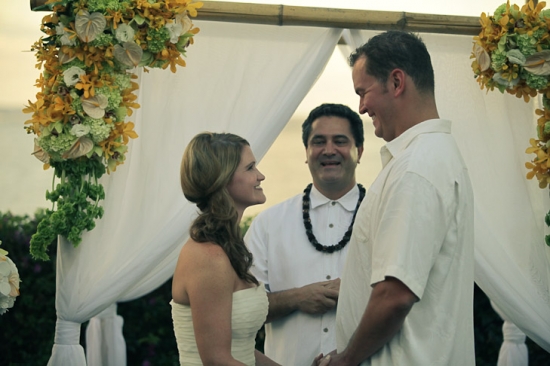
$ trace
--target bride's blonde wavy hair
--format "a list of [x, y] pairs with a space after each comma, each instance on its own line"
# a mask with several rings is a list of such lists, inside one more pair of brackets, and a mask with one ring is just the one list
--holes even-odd
[[191, 202], [195, 203], [201, 212], [191, 225], [190, 232], [191, 238], [198, 242], [212, 242], [222, 247], [238, 277], [250, 283], [258, 284], [257, 280], [249, 271], [252, 264], [252, 255], [245, 246], [238, 221], [238, 214], [232, 198], [226, 188], [230, 182], [240, 162], [243, 147], [250, 144], [244, 139], [234, 134], [203, 132], [193, 138], [185, 150], [181, 163], [180, 172], [181, 186], [185, 197]]

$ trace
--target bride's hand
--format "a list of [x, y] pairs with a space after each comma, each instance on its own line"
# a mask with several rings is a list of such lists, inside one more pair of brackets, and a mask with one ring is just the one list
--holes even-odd
[[330, 362], [330, 355], [323, 357], [323, 355], [322, 353], [316, 357], [313, 361], [311, 366], [328, 366]]

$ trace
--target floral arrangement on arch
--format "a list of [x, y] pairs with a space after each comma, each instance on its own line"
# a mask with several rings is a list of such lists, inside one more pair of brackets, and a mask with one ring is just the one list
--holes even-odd
[[20, 280], [17, 268], [11, 259], [7, 256], [8, 252], [0, 248], [0, 315], [2, 315], [8, 311], [7, 309], [14, 307], [15, 298], [20, 295], [19, 288]]
[[[509, 1], [497, 8], [492, 16], [482, 13], [480, 20], [482, 28], [479, 36], [474, 37], [473, 57], [472, 68], [482, 89], [492, 90], [497, 89], [501, 92], [507, 92], [523, 99], [527, 102], [538, 94], [542, 95], [542, 108], [535, 111], [539, 117], [537, 121], [537, 138], [530, 138], [530, 147], [526, 148], [526, 153], [535, 155], [531, 161], [525, 163], [528, 179], [537, 178], [540, 188], [546, 189], [550, 182], [550, 163], [549, 159], [550, 135], [550, 9], [544, 10], [546, 3], [542, 1], [536, 5], [531, 0], [520, 9], [517, 5], [510, 5]], [[545, 217], [546, 224], [550, 227], [550, 210]], [[550, 246], [550, 235], [545, 235], [546, 244]]]
[[[33, 104], [30, 100], [23, 112], [32, 114], [31, 119], [25, 122], [27, 132], [35, 135], [34, 156], [44, 163], [44, 169], [54, 167], [54, 180], [51, 191], [46, 192], [46, 198], [54, 203], [31, 239], [31, 253], [34, 258], [48, 260], [47, 247], [60, 234], [76, 246], [81, 242], [82, 231], [95, 228], [95, 220], [103, 216], [103, 208], [98, 204], [105, 196], [103, 186], [97, 181], [103, 174], [115, 171], [118, 165], [124, 162], [129, 140], [137, 138], [133, 123], [125, 120], [138, 106], [134, 92], [139, 87], [131, 70], [137, 67], [167, 68], [176, 73], [176, 66], [186, 66], [183, 57], [199, 29], [193, 26], [190, 16], [195, 17], [202, 3], [191, 0], [48, 0], [43, 6], [33, 10], [49, 10], [54, 11], [42, 19], [41, 30], [47, 35], [36, 42], [32, 47], [38, 61], [37, 68], [44, 67], [36, 86], [40, 89]], [[61, 181], [55, 184], [56, 177]]]

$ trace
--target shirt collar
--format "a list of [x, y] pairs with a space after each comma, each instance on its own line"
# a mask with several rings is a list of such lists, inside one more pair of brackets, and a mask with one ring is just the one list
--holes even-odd
[[355, 210], [359, 196], [359, 190], [357, 185], [353, 185], [355, 186], [343, 196], [337, 200], [332, 200], [326, 197], [313, 185], [310, 194], [310, 209], [314, 209], [318, 207], [333, 201], [337, 202], [343, 206], [346, 210], [351, 212]]
[[384, 168], [394, 156], [405, 150], [416, 137], [422, 134], [438, 132], [439, 133], [451, 133], [451, 121], [440, 119], [431, 119], [420, 123], [408, 129], [399, 136], [382, 147], [380, 151], [382, 164]]

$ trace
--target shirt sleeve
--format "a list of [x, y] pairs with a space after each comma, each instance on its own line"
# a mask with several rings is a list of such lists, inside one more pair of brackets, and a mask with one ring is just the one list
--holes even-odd
[[387, 277], [395, 277], [405, 284], [417, 297], [421, 299], [435, 260], [444, 240], [447, 231], [449, 211], [444, 198], [430, 182], [423, 177], [415, 173], [407, 172], [397, 181], [385, 187], [384, 197], [381, 202], [379, 224], [376, 230], [372, 256], [373, 260], [371, 286], [383, 280]]
[[268, 221], [264, 214], [260, 213], [252, 222], [244, 238], [245, 243], [253, 256], [253, 264], [249, 271], [256, 277], [256, 279], [264, 284], [269, 292], [268, 254], [268, 232], [267, 223]]

